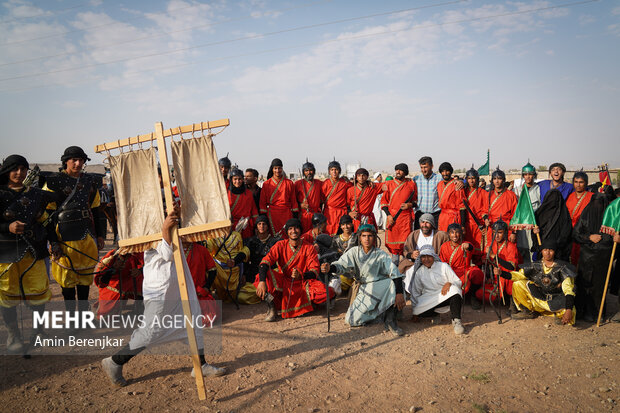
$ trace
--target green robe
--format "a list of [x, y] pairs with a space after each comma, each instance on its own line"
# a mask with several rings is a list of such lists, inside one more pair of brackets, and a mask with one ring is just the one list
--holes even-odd
[[388, 254], [376, 247], [366, 255], [360, 245], [348, 250], [336, 261], [331, 265], [337, 267], [334, 272], [342, 274], [351, 274], [356, 281], [360, 284], [358, 293], [348, 309], [344, 321], [351, 326], [361, 326], [376, 319], [395, 303], [396, 290], [393, 280], [402, 276]]

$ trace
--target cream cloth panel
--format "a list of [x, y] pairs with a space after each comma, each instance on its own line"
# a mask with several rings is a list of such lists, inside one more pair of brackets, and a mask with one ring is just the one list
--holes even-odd
[[[125, 240], [161, 232], [164, 219], [161, 191], [157, 169], [158, 165], [155, 147], [144, 150], [134, 150], [115, 156], [108, 156], [115, 195], [117, 208], [119, 239]], [[143, 251], [150, 248], [158, 241], [123, 248], [127, 252], [134, 252]]]
[[219, 169], [216, 152], [210, 135], [197, 138], [187, 139], [171, 142], [171, 148], [176, 184], [181, 202], [181, 222], [183, 227], [192, 227], [207, 224], [221, 224], [197, 237], [188, 237], [193, 241], [202, 240], [226, 234], [222, 229], [229, 225], [230, 217], [230, 211], [225, 183]]

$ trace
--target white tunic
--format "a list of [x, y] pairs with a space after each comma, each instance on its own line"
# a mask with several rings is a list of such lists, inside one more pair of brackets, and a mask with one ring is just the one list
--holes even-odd
[[[406, 285], [406, 289], [411, 295], [412, 310], [414, 315], [418, 315], [437, 306], [451, 297], [457, 294], [462, 295], [461, 281], [448, 264], [435, 261], [430, 269], [423, 265], [419, 267], [409, 285]], [[447, 282], [451, 283], [450, 288], [446, 295], [442, 295], [441, 291], [443, 287]]]
[[[149, 346], [187, 338], [186, 328], [167, 328], [153, 321], [161, 321], [163, 316], [183, 317], [183, 311], [176, 269], [174, 263], [172, 246], [162, 239], [156, 249], [150, 249], [144, 253], [143, 284], [144, 310], [145, 321], [144, 326], [133, 331], [129, 345], [131, 349]], [[184, 255], [182, 253], [182, 258], [191, 311], [194, 317], [199, 316], [201, 312], [192, 277]], [[199, 350], [204, 347], [202, 333], [199, 328], [194, 328]]]

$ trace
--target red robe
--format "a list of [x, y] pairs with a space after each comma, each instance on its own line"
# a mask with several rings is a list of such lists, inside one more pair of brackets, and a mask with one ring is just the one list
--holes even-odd
[[[267, 264], [270, 268], [267, 276], [266, 283], [269, 293], [273, 295], [275, 307], [283, 318], [292, 318], [313, 311], [312, 303], [319, 304], [324, 303], [327, 298], [325, 285], [317, 279], [304, 279], [303, 274], [300, 278], [293, 280], [292, 275], [293, 269], [297, 269], [301, 274], [311, 271], [318, 277], [320, 272], [318, 256], [312, 245], [304, 241], [295, 249], [290, 244], [290, 240], [281, 240], [274, 245], [260, 263]], [[329, 291], [331, 299], [336, 294], [330, 286]], [[259, 279], [257, 274], [254, 285], [258, 287]], [[277, 270], [270, 269], [275, 264], [279, 265]]]
[[228, 197], [231, 214], [231, 221], [234, 228], [242, 217], [248, 217], [249, 219], [247, 227], [240, 233], [244, 239], [253, 236], [254, 223], [258, 215], [258, 211], [255, 204], [251, 190], [246, 189], [242, 194], [237, 195], [232, 193], [229, 188], [228, 193]]
[[[381, 199], [381, 207], [387, 206], [392, 217], [396, 215], [400, 209], [401, 205], [409, 200], [409, 202], [415, 202], [417, 199], [417, 186], [415, 182], [409, 179], [403, 181], [393, 180], [386, 182], [387, 188]], [[401, 255], [403, 251], [405, 241], [412, 230], [412, 224], [414, 216], [413, 209], [409, 208], [401, 212], [396, 221], [391, 228], [387, 229], [385, 235], [385, 243], [390, 253]]]
[[361, 224], [361, 220], [365, 218], [367, 223], [376, 227], [376, 222], [373, 210], [376, 198], [382, 191], [382, 184], [369, 182], [367, 186], [363, 188], [357, 185], [350, 187], [347, 191], [347, 203], [351, 211], [358, 211], [358, 217], [353, 220], [355, 232]]
[[[296, 198], [300, 208], [300, 212], [299, 216], [302, 224], [302, 232], [306, 232], [312, 229], [312, 218], [314, 214], [321, 211], [321, 204], [323, 200], [322, 183], [319, 179], [313, 179], [311, 183], [304, 179], [300, 179], [294, 183]], [[307, 208], [301, 208], [301, 204], [305, 201], [309, 204]]]
[[292, 212], [298, 212], [298, 205], [295, 196], [295, 188], [292, 181], [284, 177], [279, 182], [274, 176], [263, 183], [260, 196], [260, 214], [266, 214], [269, 220], [272, 235], [280, 235], [285, 239], [287, 235], [283, 228], [287, 221], [293, 216]]
[[[586, 191], [578, 200], [577, 196], [577, 192], [573, 192], [567, 197], [566, 201], [566, 205], [571, 217], [573, 229], [578, 221], [584, 209], [589, 203], [594, 193]], [[577, 266], [579, 260], [580, 250], [580, 244], [576, 242], [573, 242], [572, 247], [570, 260], [573, 265]]]
[[[99, 289], [99, 293], [97, 315], [100, 316], [110, 313], [115, 314], [120, 310], [120, 300], [135, 299], [141, 299], [143, 278], [142, 268], [144, 268], [143, 253], [136, 253], [123, 256], [111, 257], [117, 250], [110, 250], [102, 259], [97, 266], [94, 281]], [[119, 270], [114, 270], [113, 274], [107, 282], [101, 278], [105, 275], [104, 271], [111, 268], [116, 260], [124, 258], [124, 262]], [[136, 270], [140, 270], [138, 274], [132, 274], [132, 269]], [[103, 264], [104, 260], [108, 263]]]
[[492, 238], [493, 234], [492, 224], [501, 218], [508, 225], [514, 214], [518, 203], [518, 199], [516, 195], [513, 191], [505, 190], [498, 196], [494, 190], [492, 190], [490, 200], [488, 214], [491, 224], [487, 231], [487, 246]]
[[457, 223], [461, 224], [460, 210], [464, 208], [462, 198], [464, 195], [462, 190], [457, 191], [455, 185], [457, 181], [455, 178], [446, 183], [445, 179], [438, 183], [437, 188], [439, 199], [439, 208], [442, 210], [439, 217], [438, 230], [447, 232], [448, 226], [453, 223]]
[[324, 208], [323, 213], [327, 219], [327, 233], [333, 236], [338, 232], [340, 218], [347, 213], [347, 189], [353, 185], [343, 178], [339, 178], [335, 183], [331, 177], [322, 182], [322, 191], [324, 203]]
[[[520, 257], [515, 243], [511, 243], [506, 240], [499, 245], [499, 253], [497, 253], [498, 249], [498, 245], [495, 241], [493, 243], [491, 251], [500, 258], [511, 263], [514, 267], [514, 271], [518, 271], [518, 264], [520, 261]], [[504, 294], [512, 295], [512, 281], [499, 277], [499, 282], [501, 283], [501, 287]], [[488, 300], [491, 295], [492, 289], [492, 285], [489, 281], [485, 287], [485, 298]], [[482, 288], [476, 292], [477, 299], [482, 300]], [[511, 270], [500, 265], [500, 270], [510, 272]], [[492, 299], [495, 300], [499, 297], [493, 293]]]
[[207, 279], [207, 273], [212, 270], [216, 269], [216, 264], [205, 246], [197, 243], [191, 243], [186, 246], [184, 244], [184, 249], [185, 255], [195, 287], [203, 315], [211, 317], [217, 313], [217, 304], [211, 293], [205, 286]]
[[[483, 226], [484, 222], [483, 216], [488, 213], [488, 192], [482, 188], [477, 188], [473, 191], [469, 187], [464, 194], [471, 209]], [[475, 255], [480, 255], [482, 252], [482, 240], [483, 234], [482, 232], [469, 212], [467, 212], [467, 221], [465, 227], [465, 240], [473, 245]]]
[[462, 291], [464, 295], [469, 291], [471, 284], [482, 285], [484, 278], [483, 272], [476, 266], [471, 263], [473, 251], [464, 252], [460, 244], [454, 247], [450, 241], [449, 241], [442, 244], [439, 255], [442, 262], [448, 263], [453, 270], [462, 282]]

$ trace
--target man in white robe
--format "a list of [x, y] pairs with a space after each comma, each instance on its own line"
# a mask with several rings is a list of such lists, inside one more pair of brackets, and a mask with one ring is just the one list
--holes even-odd
[[[150, 249], [144, 253], [143, 284], [144, 310], [144, 321], [140, 327], [133, 332], [129, 344], [112, 356], [102, 360], [102, 368], [114, 385], [121, 387], [128, 384], [122, 374], [123, 365], [140, 352], [148, 347], [173, 341], [187, 339], [187, 332], [185, 327], [177, 328], [162, 326], [163, 317], [174, 319], [184, 316], [173, 255], [172, 242], [172, 228], [178, 224], [179, 209], [176, 205], [174, 209], [166, 218], [162, 228], [162, 240], [155, 249]], [[194, 326], [203, 376], [220, 376], [226, 373], [225, 369], [209, 365], [204, 358], [204, 346], [202, 330]], [[184, 254], [182, 254], [190, 308], [194, 319], [201, 314], [201, 310], [189, 268]], [[196, 373], [192, 369], [192, 377]]]
[[336, 261], [331, 264], [323, 263], [320, 270], [325, 273], [330, 272], [352, 276], [360, 287], [352, 300], [345, 316], [345, 322], [352, 327], [364, 325], [382, 316], [387, 330], [393, 334], [399, 336], [403, 335], [403, 330], [396, 325], [396, 313], [406, 305], [403, 293], [402, 276], [387, 253], [376, 247], [376, 230], [373, 225], [363, 224], [358, 230], [359, 246], [355, 246], [348, 250]]
[[455, 334], [464, 334], [464, 329], [461, 322], [462, 293], [461, 288], [461, 281], [448, 264], [441, 262], [430, 245], [425, 245], [420, 250], [419, 258], [415, 265], [414, 275], [410, 283], [405, 285], [405, 290], [410, 294], [414, 321], [416, 321], [419, 315], [432, 315], [435, 309], [449, 305]]

